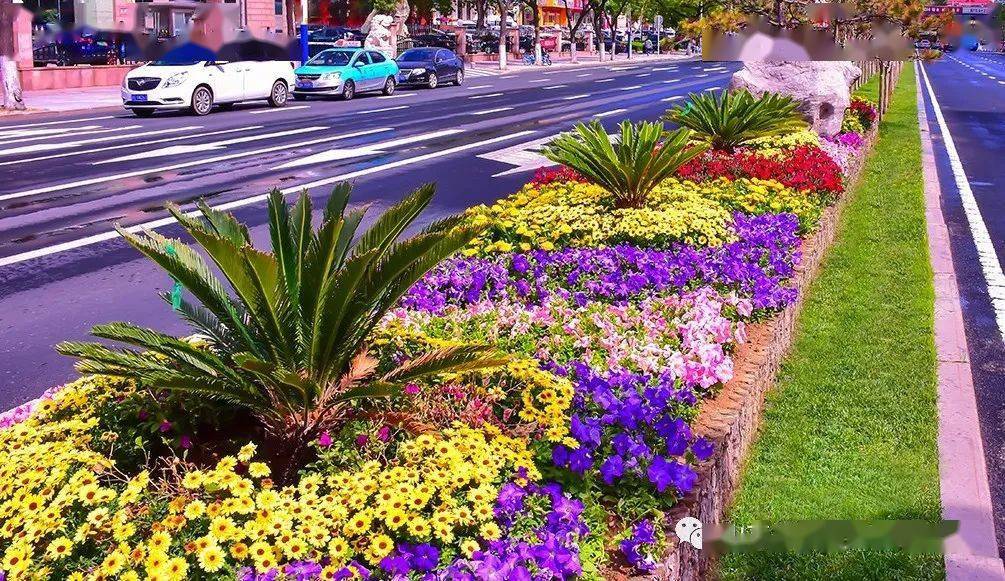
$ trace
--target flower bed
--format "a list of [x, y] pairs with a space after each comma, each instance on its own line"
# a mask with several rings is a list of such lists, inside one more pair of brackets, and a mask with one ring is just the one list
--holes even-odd
[[[30, 573], [43, 577], [309, 579], [315, 578], [556, 579], [654, 570], [676, 546], [667, 517], [693, 505], [729, 440], [708, 426], [707, 411], [749, 369], [748, 337], [790, 315], [798, 294], [806, 236], [817, 258], [821, 233], [832, 227], [833, 207], [864, 149], [801, 132], [695, 158], [655, 188], [641, 207], [615, 207], [606, 191], [568, 170], [542, 173], [520, 191], [490, 207], [473, 208], [463, 220], [481, 230], [460, 253], [427, 272], [382, 319], [350, 370], [360, 376], [433, 365], [423, 353], [475, 343], [491, 345], [508, 356], [492, 365], [418, 377], [399, 392], [387, 390], [385, 404], [349, 403], [347, 421], [312, 436], [306, 454], [293, 473], [267, 433], [236, 403], [193, 400], [134, 381], [90, 374], [0, 418], [0, 569], [11, 579]], [[170, 345], [190, 366], [209, 365], [202, 343], [212, 338]], [[127, 353], [144, 365], [161, 365], [164, 353]], [[218, 232], [233, 233], [232, 224], [210, 214]], [[207, 316], [179, 301], [175, 305], [190, 318]], [[284, 383], [307, 389], [296, 376], [278, 375]], [[255, 373], [271, 372], [255, 359], [246, 368]]]

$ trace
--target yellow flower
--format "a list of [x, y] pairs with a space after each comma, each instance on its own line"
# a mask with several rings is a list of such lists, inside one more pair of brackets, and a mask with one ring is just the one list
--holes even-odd
[[248, 462], [254, 455], [258, 447], [253, 443], [249, 442], [240, 449], [237, 455], [237, 459], [243, 462]]
[[164, 532], [156, 532], [149, 537], [148, 546], [151, 554], [156, 551], [159, 552], [166, 552], [171, 544], [171, 538], [169, 534]]
[[194, 500], [185, 507], [184, 514], [189, 520], [198, 518], [204, 514], [206, 509], [206, 504], [200, 500]]
[[56, 538], [48, 544], [47, 555], [49, 559], [57, 560], [65, 557], [70, 554], [73, 544], [71, 540], [64, 536]]
[[233, 544], [230, 548], [230, 553], [236, 560], [241, 561], [247, 558], [249, 554], [248, 546], [243, 543], [239, 542]]
[[228, 540], [236, 534], [238, 529], [236, 527], [233, 521], [229, 517], [220, 516], [211, 521], [209, 530], [209, 534], [220, 540]]
[[183, 557], [172, 557], [164, 567], [164, 570], [167, 575], [169, 581], [180, 581], [187, 577], [188, 564]]
[[255, 478], [263, 478], [268, 477], [271, 473], [270, 468], [265, 464], [261, 462], [252, 462], [248, 468], [248, 474]]
[[474, 552], [479, 550], [480, 547], [477, 541], [469, 538], [461, 542], [460, 547], [461, 553], [465, 555], [467, 558], [471, 558]]
[[482, 538], [489, 540], [497, 540], [501, 535], [501, 531], [498, 525], [494, 522], [487, 522], [480, 527], [479, 532]]
[[394, 549], [394, 544], [391, 538], [384, 534], [380, 534], [373, 537], [369, 545], [367, 555], [370, 562], [376, 564]]
[[224, 565], [224, 553], [216, 543], [209, 543], [206, 547], [199, 551], [198, 556], [198, 563], [200, 568], [205, 571], [211, 573], [220, 570]]

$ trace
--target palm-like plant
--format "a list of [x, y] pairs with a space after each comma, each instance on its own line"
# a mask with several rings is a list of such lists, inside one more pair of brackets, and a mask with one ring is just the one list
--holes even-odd
[[432, 267], [470, 241], [478, 232], [462, 225], [456, 216], [436, 223], [409, 239], [400, 238], [430, 202], [435, 187], [425, 185], [379, 216], [368, 230], [356, 237], [365, 209], [346, 211], [351, 185], [339, 184], [328, 201], [320, 227], [313, 231], [311, 201], [305, 192], [290, 210], [279, 191], [272, 191], [268, 205], [272, 252], [263, 252], [252, 245], [247, 228], [231, 215], [198, 204], [205, 221], [186, 216], [176, 205], [168, 209], [218, 267], [234, 293], [232, 297], [194, 248], [147, 230], [141, 237], [119, 229], [120, 234], [132, 245], [163, 268], [200, 303], [174, 299], [179, 314], [205, 338], [206, 347], [125, 322], [95, 326], [91, 334], [140, 348], [118, 351], [97, 343], [65, 342], [56, 347], [61, 353], [79, 358], [79, 371], [131, 378], [148, 387], [188, 392], [245, 407], [262, 423], [279, 463], [293, 469], [302, 458], [307, 444], [325, 430], [336, 430], [373, 399], [393, 396], [402, 385], [425, 376], [498, 365], [505, 360], [482, 345], [437, 349], [378, 374], [377, 361], [367, 353], [367, 339], [380, 320], [410, 286]]
[[788, 134], [806, 128], [806, 123], [798, 108], [799, 103], [790, 96], [768, 92], [756, 98], [748, 90], [731, 93], [724, 91], [718, 96], [710, 93], [690, 94], [688, 103], [666, 112], [665, 119], [694, 131], [694, 138], [709, 144], [714, 149], [731, 151], [736, 147], [757, 138]]
[[635, 125], [626, 120], [619, 125], [620, 137], [614, 142], [599, 122], [593, 121], [589, 125], [578, 123], [571, 133], [561, 134], [544, 148], [543, 153], [549, 159], [570, 167], [590, 181], [604, 188], [614, 196], [616, 206], [620, 208], [642, 207], [650, 190], [670, 176], [681, 166], [705, 150], [703, 146], [688, 146], [691, 132], [685, 128], [666, 134], [661, 123], [643, 122]]

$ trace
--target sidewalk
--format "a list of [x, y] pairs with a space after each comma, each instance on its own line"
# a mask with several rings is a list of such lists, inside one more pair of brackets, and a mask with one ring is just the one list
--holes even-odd
[[6, 115], [28, 115], [40, 113], [56, 113], [112, 107], [121, 108], [122, 104], [119, 85], [112, 86], [43, 90], [27, 91], [23, 92], [23, 101], [29, 109], [23, 112], [13, 112]]

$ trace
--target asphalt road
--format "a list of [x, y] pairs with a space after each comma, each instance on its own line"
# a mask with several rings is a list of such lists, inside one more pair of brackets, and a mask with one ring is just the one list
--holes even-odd
[[169, 113], [142, 120], [120, 110], [99, 110], [73, 116], [11, 120], [0, 127], [0, 410], [19, 404], [73, 377], [72, 361], [56, 354], [52, 346], [61, 340], [85, 338], [91, 325], [122, 319], [178, 334], [187, 330], [156, 294], [172, 285], [168, 278], [115, 235], [111, 225], [154, 227], [167, 236], [181, 235], [162, 207], [170, 200], [190, 209], [198, 198], [232, 211], [250, 226], [257, 243], [267, 242], [264, 194], [275, 186], [290, 194], [307, 189], [319, 208], [334, 183], [348, 178], [358, 184], [352, 203], [370, 203], [374, 214], [424, 182], [436, 182], [439, 190], [427, 219], [459, 211], [473, 204], [490, 202], [519, 188], [544, 161], [533, 149], [578, 121], [596, 118], [612, 129], [620, 119], [654, 119], [689, 93], [722, 87], [739, 65], [680, 61], [548, 69], [517, 74], [469, 76], [463, 86], [431, 90], [401, 88], [394, 96], [361, 95], [351, 102], [313, 100], [276, 109], [248, 104], [200, 118]]
[[[940, 61], [926, 65], [921, 80], [943, 196], [943, 215], [949, 230], [954, 265], [958, 279], [965, 326], [994, 511], [999, 553], [1005, 559], [1005, 341], [1005, 279], [1002, 275], [1005, 255], [1005, 92], [1005, 55], [956, 51]], [[929, 89], [929, 84], [945, 125], [940, 124]], [[958, 165], [950, 156], [950, 151], [959, 161]], [[952, 143], [948, 145], [946, 131]]]

